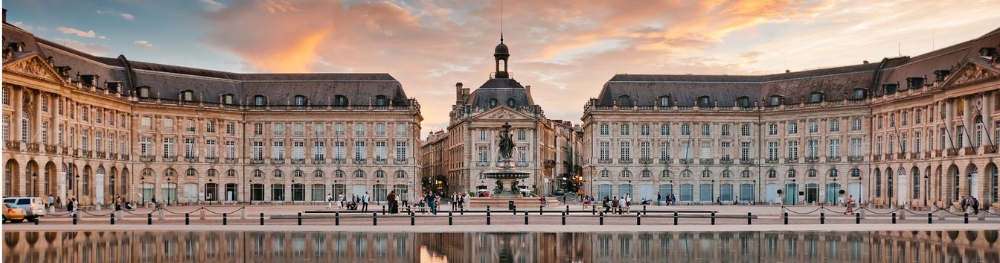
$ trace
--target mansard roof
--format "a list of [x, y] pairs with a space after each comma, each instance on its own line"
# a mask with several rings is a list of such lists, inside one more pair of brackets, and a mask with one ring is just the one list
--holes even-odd
[[533, 99], [527, 89], [514, 79], [504, 78], [491, 78], [477, 89], [471, 93], [466, 103], [467, 104], [486, 109], [491, 108], [490, 103], [490, 99], [495, 99], [497, 103], [496, 106], [506, 106], [509, 99], [513, 99], [515, 103], [515, 108], [517, 108], [534, 105]]
[[[948, 70], [952, 73], [967, 60], [980, 58], [980, 48], [993, 48], [1000, 51], [1000, 28], [999, 28], [980, 37], [909, 58], [903, 57], [898, 65], [890, 65], [884, 66], [879, 79], [879, 84], [898, 84], [898, 90], [908, 90], [907, 79], [917, 77], [926, 77], [925, 85], [931, 84], [935, 79], [935, 70]], [[880, 96], [885, 94], [884, 85], [878, 85], [873, 95]]]

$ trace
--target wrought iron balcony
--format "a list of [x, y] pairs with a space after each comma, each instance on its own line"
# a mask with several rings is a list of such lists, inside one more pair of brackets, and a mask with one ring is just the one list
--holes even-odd
[[36, 153], [40, 151], [41, 147], [39, 143], [32, 143], [28, 144], [28, 149], [26, 149], [30, 152], [36, 152]]
[[324, 164], [326, 163], [326, 159], [322, 157], [316, 157], [312, 159], [312, 163], [315, 164]]
[[631, 164], [633, 163], [633, 159], [631, 158], [619, 158], [618, 164]]
[[529, 163], [524, 161], [519, 161], [515, 163], [515, 166], [518, 167], [528, 167], [529, 165]]
[[955, 148], [950, 148], [952, 149], [947, 149], [947, 156], [958, 156], [958, 154], [959, 150]]
[[367, 163], [367, 159], [359, 158], [357, 158], [353, 160], [353, 163], [359, 165], [363, 165]]
[[83, 157], [86, 158], [93, 158], [93, 151], [91, 150], [84, 150], [83, 153]]
[[218, 163], [219, 158], [217, 157], [206, 157], [205, 161], [208, 163]]
[[933, 158], [933, 153], [928, 151], [924, 153], [924, 158], [927, 159]]
[[668, 157], [666, 158], [659, 158], [659, 163], [662, 164], [671, 164], [672, 162], [672, 158]]
[[264, 159], [251, 159], [250, 162], [250, 164], [262, 164], [264, 163]]
[[397, 158], [394, 160], [394, 164], [397, 165], [405, 165], [407, 164], [407, 160], [404, 158]]
[[291, 164], [304, 164], [305, 162], [305, 158], [292, 158], [291, 160]]
[[699, 164], [704, 164], [709, 165], [714, 164], [714, 159], [712, 158], [700, 158], [699, 160]]
[[333, 158], [332, 160], [331, 158], [332, 164], [345, 164], [347, 163], [346, 159], [342, 158]]
[[915, 152], [911, 152], [909, 155], [909, 159], [915, 159], [919, 158], [919, 154]]
[[143, 162], [151, 162], [155, 161], [155, 156], [153, 155], [141, 155], [140, 157], [140, 161]]
[[654, 159], [646, 157], [648, 158], [639, 158], [639, 163], [642, 164], [652, 164]]
[[230, 164], [235, 164], [239, 162], [239, 158], [225, 158], [225, 163]]
[[779, 159], [775, 158], [767, 158], [766, 160], [765, 158], [765, 163], [768, 164], [775, 164], [779, 162]]
[[609, 164], [613, 163], [612, 159], [608, 158], [600, 158], [598, 161], [599, 164]]
[[835, 162], [841, 162], [841, 156], [829, 156], [826, 158], [826, 162], [830, 163]]
[[121, 155], [121, 160], [125, 161], [129, 161], [130, 159], [130, 155], [124, 154]]
[[985, 145], [984, 148], [984, 153], [987, 154], [992, 154], [997, 153], [997, 147], [994, 145]]
[[686, 159], [679, 159], [679, 163], [682, 164], [693, 164], [693, 159], [688, 158]]
[[976, 147], [965, 147], [964, 150], [964, 155], [975, 155], [977, 154]]
[[848, 162], [863, 162], [864, 160], [864, 156], [849, 156], [848, 158]]
[[199, 158], [196, 156], [185, 156], [184, 159], [186, 162], [193, 163], [198, 162]]
[[805, 160], [806, 163], [815, 163], [819, 162], [820, 158], [818, 157], [806, 157]]
[[109, 157], [109, 159], [116, 160], [117, 160], [119, 155], [116, 153], [111, 153]]
[[754, 163], [754, 159], [750, 158], [741, 158], [740, 161], [741, 164], [746, 165], [753, 165]]
[[378, 157], [374, 159], [374, 164], [381, 165], [385, 165], [387, 163], [387, 159], [383, 158], [378, 158]]
[[45, 148], [45, 152], [51, 154], [55, 154], [58, 149], [58, 147], [54, 145], [46, 145]]
[[107, 158], [107, 154], [108, 153], [100, 151], [102, 152], [96, 152], [96, 158], [103, 159]]
[[733, 158], [729, 157], [721, 157], [719, 161], [720, 164], [733, 164], [734, 162]]
[[271, 164], [283, 164], [285, 163], [285, 159], [283, 158], [271, 158]]
[[476, 166], [479, 167], [489, 167], [489, 162], [479, 161], [477, 163], [476, 161]]
[[19, 152], [20, 148], [20, 141], [6, 141], [5, 144], [5, 148], [7, 149], [18, 150]]
[[896, 155], [896, 159], [906, 159], [906, 154], [904, 153], [897, 153]]
[[175, 156], [168, 156], [170, 157], [164, 156], [163, 159], [164, 162], [175, 162], [177, 161], [177, 157]]
[[784, 162], [787, 163], [797, 163], [799, 162], [799, 158], [797, 157], [786, 157], [785, 159], [784, 157]]

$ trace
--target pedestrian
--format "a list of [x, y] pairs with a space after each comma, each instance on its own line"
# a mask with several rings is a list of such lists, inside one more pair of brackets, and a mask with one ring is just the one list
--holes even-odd
[[670, 197], [670, 201], [672, 205], [676, 205], [676, 200], [677, 202], [676, 196], [673, 194], [671, 194]]
[[657, 192], [657, 206], [660, 206], [661, 200], [662, 197], [660, 192]]
[[436, 215], [437, 210], [436, 209], [436, 197], [433, 191], [431, 191], [426, 198], [426, 201], [431, 213], [435, 215]]
[[346, 202], [345, 195], [342, 193], [344, 192], [342, 192], [338, 194], [337, 200], [338, 210], [342, 210], [344, 205], [345, 200]]
[[155, 207], [157, 203], [156, 200], [155, 195], [152, 195], [150, 200], [154, 205]]
[[390, 214], [394, 214], [396, 210], [396, 197], [394, 189], [393, 191], [392, 191], [388, 194], [386, 199], [389, 205], [389, 212]]
[[610, 201], [608, 196], [606, 196], [603, 198], [602, 205], [605, 209], [604, 212], [607, 213], [611, 210], [611, 201]]
[[361, 196], [362, 208], [362, 212], [367, 212], [369, 201], [370, 198], [367, 191], [366, 191], [362, 197]]
[[74, 213], [74, 208], [72, 200], [74, 200], [71, 198], [68, 202], [67, 207], [67, 211], [71, 217]]
[[333, 199], [332, 195], [328, 193], [326, 200], [327, 202], [327, 209], [332, 209], [332, 205], [334, 200]]
[[849, 196], [845, 202], [846, 207], [847, 207], [844, 213], [845, 214], [853, 214], [853, 195], [849, 195]]
[[55, 202], [55, 203], [57, 206], [58, 207], [62, 205], [62, 202], [61, 197], [56, 197]]
[[587, 196], [584, 198], [583, 205], [583, 210], [587, 210], [589, 203], [590, 205], [589, 200], [589, 196]]
[[55, 202], [55, 197], [52, 195], [50, 195], [48, 199], [48, 206], [45, 208], [49, 209], [47, 208], [54, 206]]
[[978, 215], [979, 209], [979, 202], [977, 198], [976, 197], [972, 197], [971, 204], [973, 211], [974, 214]]
[[467, 196], [468, 195], [464, 193], [458, 195], [458, 201], [457, 199], [458, 204], [458, 207], [459, 211], [464, 211], [464, 208], [465, 200]]

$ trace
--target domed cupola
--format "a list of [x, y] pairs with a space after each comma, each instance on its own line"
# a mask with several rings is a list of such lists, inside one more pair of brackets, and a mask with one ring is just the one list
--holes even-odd
[[[510, 55], [508, 48], [503, 42], [503, 37], [501, 33], [501, 43], [496, 46], [494, 55], [496, 64], [496, 69], [495, 78], [509, 78], [509, 75], [507, 71], [507, 62]], [[503, 61], [503, 68], [501, 69], [500, 65], [500, 61]]]

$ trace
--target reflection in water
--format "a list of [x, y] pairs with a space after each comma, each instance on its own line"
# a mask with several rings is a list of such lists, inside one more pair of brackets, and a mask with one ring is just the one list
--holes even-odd
[[1000, 262], [1000, 247], [997, 230], [984, 231], [827, 232], [692, 232], [620, 233], [358, 233], [336, 232], [173, 232], [90, 231], [70, 232], [4, 232], [3, 262], [295, 262], [594, 262], [836, 262]]

